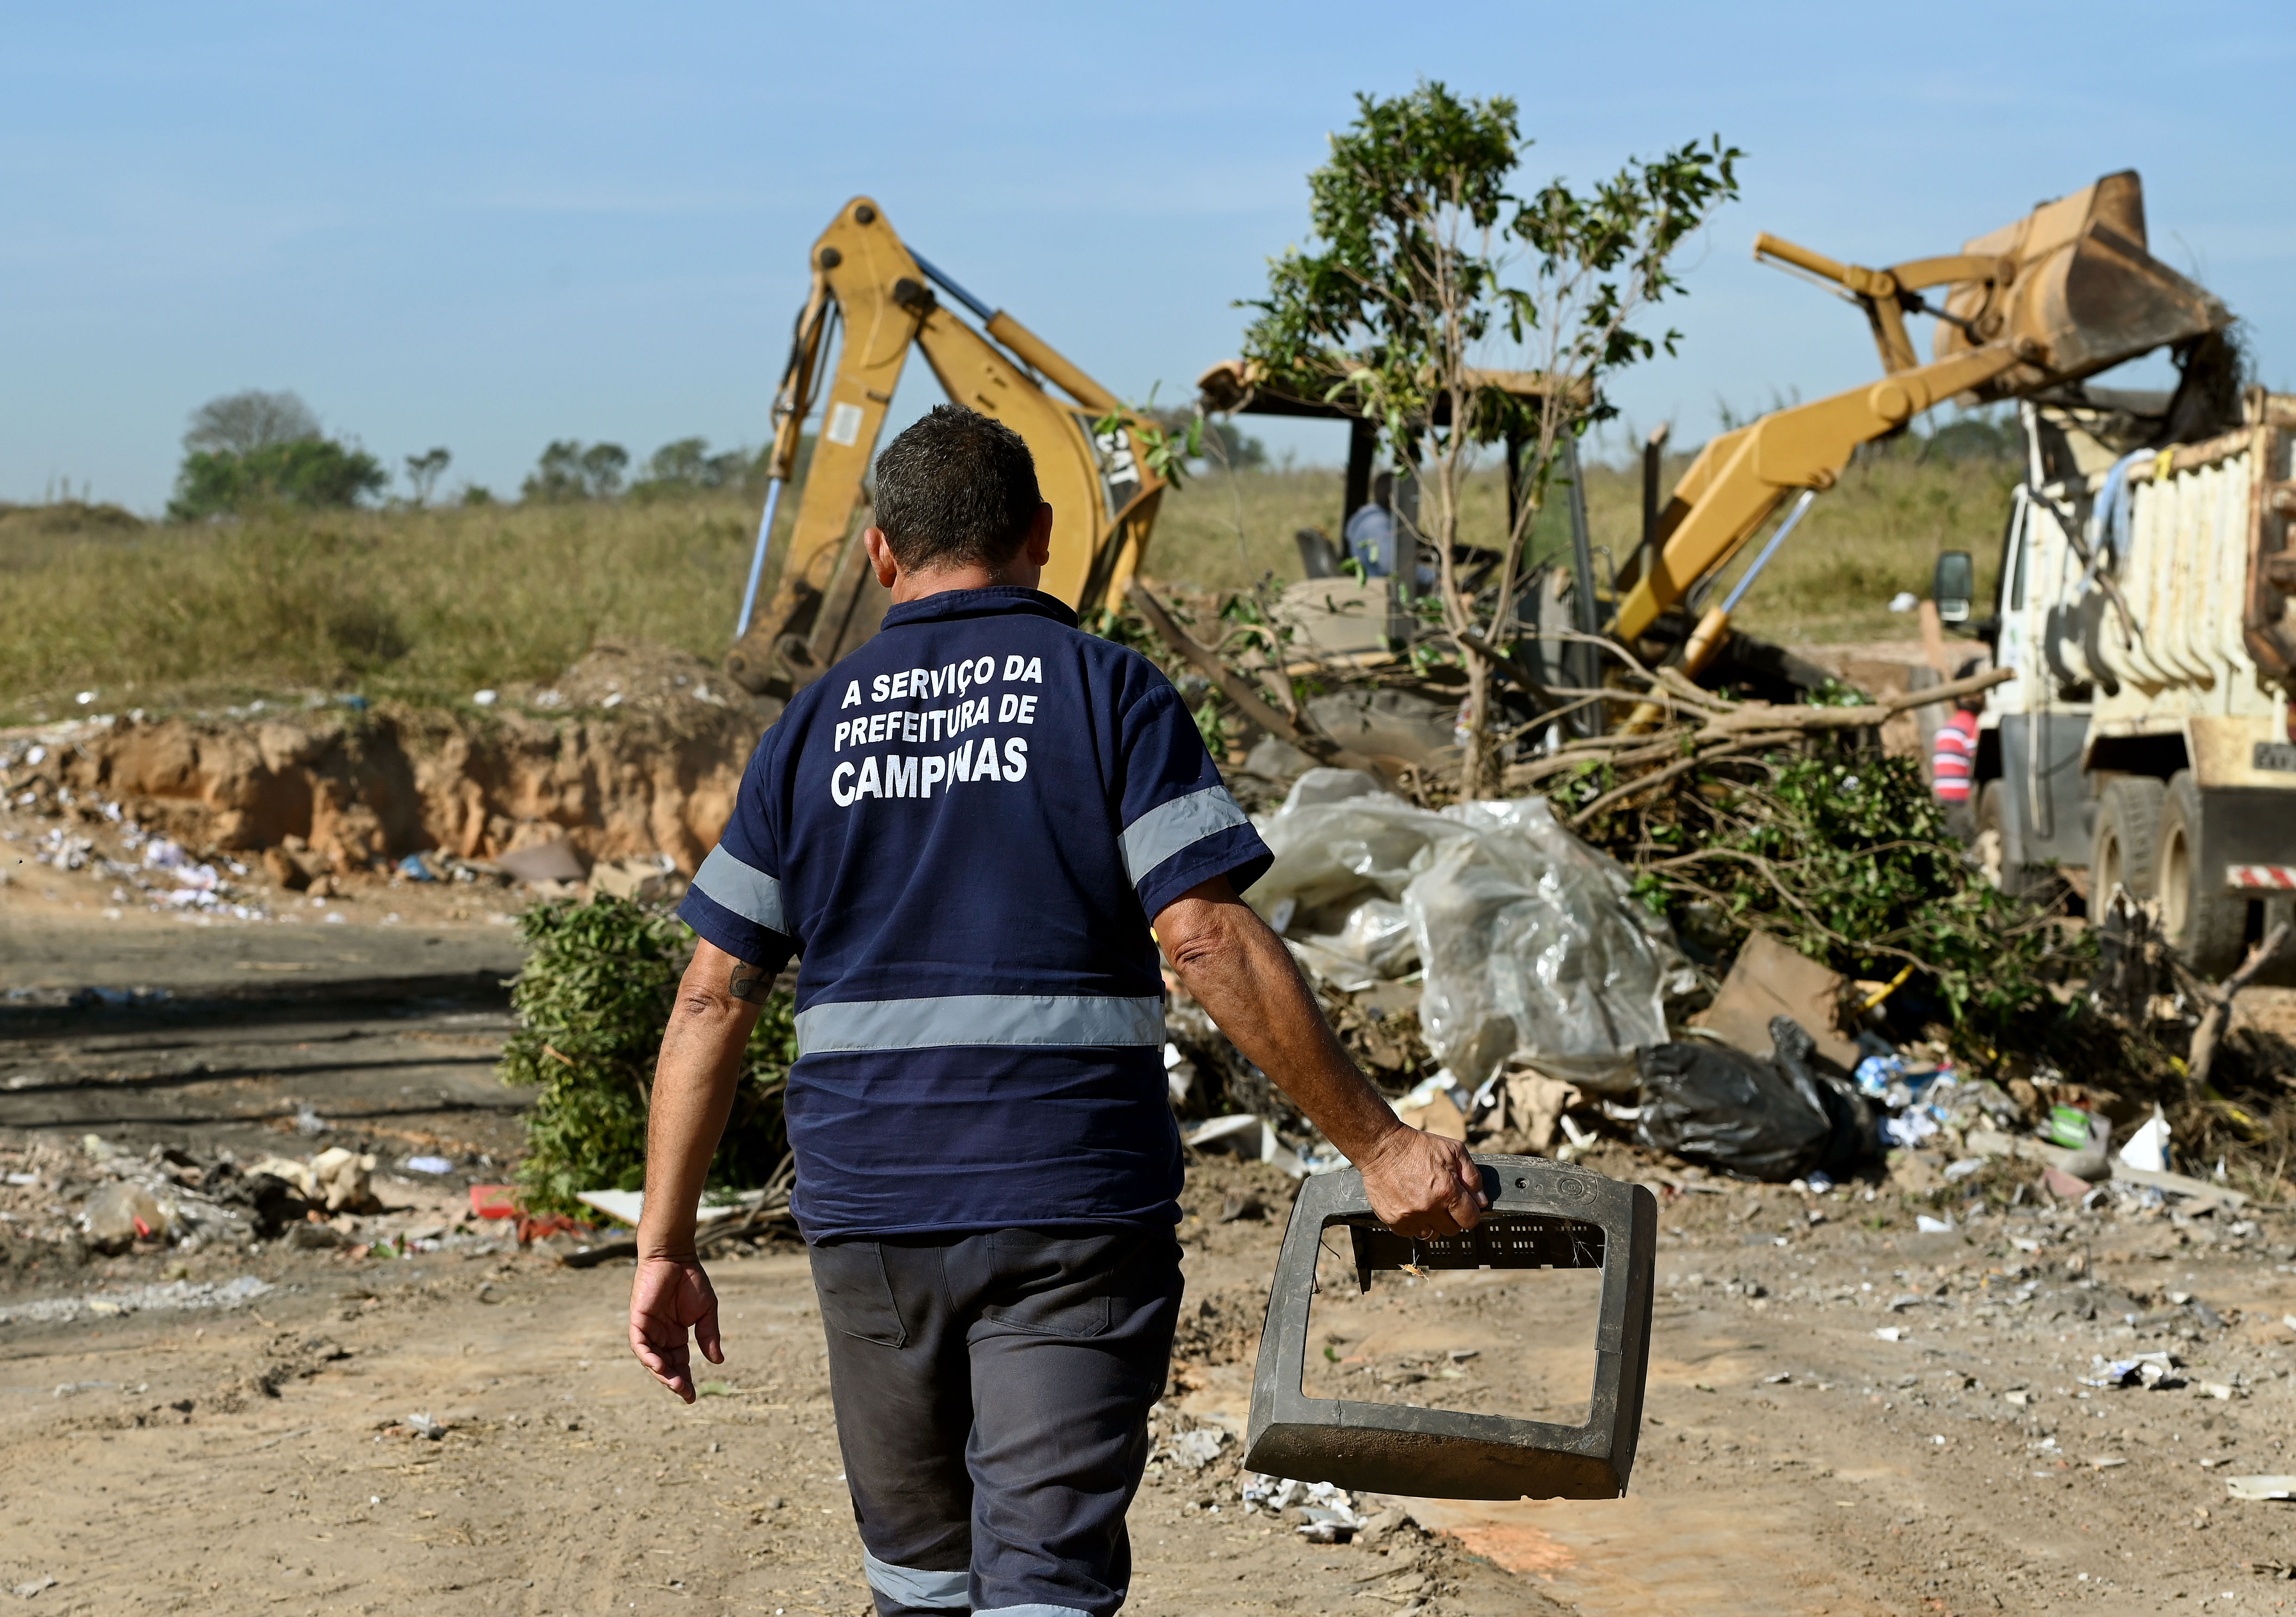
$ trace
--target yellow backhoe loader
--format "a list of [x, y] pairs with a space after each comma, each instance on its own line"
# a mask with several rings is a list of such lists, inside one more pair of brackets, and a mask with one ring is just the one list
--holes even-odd
[[[1166, 482], [1151, 466], [1152, 426], [1007, 313], [992, 309], [905, 246], [870, 198], [849, 201], [812, 247], [812, 290], [798, 320], [791, 355], [775, 401], [769, 488], [726, 672], [748, 691], [786, 700], [874, 633], [888, 603], [860, 543], [862, 486], [911, 344], [917, 346], [951, 399], [1013, 427], [1030, 447], [1043, 495], [1054, 509], [1052, 555], [1041, 587], [1082, 612], [1121, 595], [1143, 554]], [[781, 492], [796, 473], [804, 425], [818, 403], [823, 411], [786, 558], [770, 603], [757, 611], [757, 596]], [[936, 286], [982, 322], [978, 332], [941, 304]]]
[[[2187, 342], [2230, 325], [2231, 315], [2218, 299], [2149, 256], [2139, 176], [2126, 170], [2041, 208], [2017, 223], [1968, 242], [1960, 253], [1876, 270], [1842, 263], [1765, 234], [1757, 238], [1756, 254], [1836, 286], [1865, 308], [1882, 362], [1884, 379], [1816, 402], [1780, 410], [1710, 439], [1682, 478], [1639, 555], [1621, 571], [1614, 634], [1632, 646], [1740, 552], [1788, 497], [1831, 488], [1858, 445], [1889, 436], [1948, 398], [1976, 403], [2030, 397], [2165, 346]], [[1707, 612], [1684, 644], [1680, 666], [1693, 676], [1725, 641], [1729, 610], [1800, 513], [1795, 513], [1739, 582], [1728, 603]], [[1932, 360], [1919, 362], [1905, 325], [1908, 313], [1936, 317]], [[1922, 294], [1942, 287], [1939, 305]]]

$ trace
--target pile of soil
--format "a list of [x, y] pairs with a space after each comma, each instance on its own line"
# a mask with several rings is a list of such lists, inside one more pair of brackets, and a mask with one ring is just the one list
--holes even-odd
[[489, 706], [439, 710], [386, 702], [371, 708], [322, 707], [231, 717], [102, 718], [0, 735], [0, 785], [26, 807], [87, 822], [126, 817], [191, 849], [226, 852], [277, 847], [292, 836], [344, 869], [433, 849], [479, 860], [565, 838], [589, 861], [662, 853], [690, 875], [716, 841], [731, 812], [745, 761], [778, 708], [757, 702], [693, 656], [660, 648], [603, 643], [550, 687], [506, 689]]

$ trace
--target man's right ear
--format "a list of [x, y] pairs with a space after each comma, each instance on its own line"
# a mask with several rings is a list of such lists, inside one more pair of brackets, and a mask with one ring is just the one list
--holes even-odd
[[898, 566], [887, 538], [882, 529], [873, 526], [865, 529], [863, 538], [865, 549], [879, 583], [889, 590], [894, 587], [899, 575]]

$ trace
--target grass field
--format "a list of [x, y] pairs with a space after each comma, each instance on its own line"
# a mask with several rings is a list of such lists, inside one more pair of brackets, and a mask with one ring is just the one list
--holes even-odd
[[[226, 526], [144, 526], [76, 507], [21, 507], [0, 512], [0, 723], [73, 711], [76, 693], [94, 690], [100, 710], [215, 705], [294, 690], [352, 690], [429, 701], [460, 700], [480, 686], [554, 677], [601, 637], [656, 641], [716, 661], [728, 644], [757, 515], [746, 501], [697, 501], [278, 513]], [[1923, 593], [1939, 549], [1972, 549], [1988, 591], [2012, 469], [2000, 463], [1882, 459], [1844, 474], [1749, 597], [1740, 620], [1759, 632], [1796, 642], [1910, 636], [1912, 619], [1889, 615], [1884, 603], [1900, 588]], [[1218, 590], [1299, 576], [1295, 529], [1338, 526], [1342, 481], [1337, 471], [1209, 472], [1168, 497], [1146, 566], [1150, 575]], [[1639, 531], [1639, 476], [1594, 466], [1587, 476], [1590, 527], [1597, 549], [1623, 559]], [[1468, 490], [1465, 538], [1490, 541], [1504, 526], [1504, 492], [1496, 476], [1480, 477]], [[1540, 554], [1567, 554], [1567, 527], [1557, 498], [1534, 538]]]
[[[1737, 621], [1756, 632], [1799, 643], [1909, 636], [1915, 633], [1911, 617], [1890, 615], [1886, 603], [1902, 589], [1926, 595], [1937, 554], [1952, 547], [1974, 553], [1982, 598], [1989, 600], [2014, 466], [1998, 461], [1918, 461], [1907, 454], [1853, 466], [1817, 504], [1746, 598]], [[1213, 589], [1240, 589], [1269, 571], [1286, 580], [1300, 573], [1292, 533], [1310, 524], [1336, 534], [1343, 480], [1336, 471], [1208, 473], [1167, 501], [1151, 554], [1151, 573]], [[1599, 566], [1623, 562], [1640, 539], [1640, 472], [1590, 464], [1587, 469], [1588, 524]], [[1471, 543], [1495, 544], [1505, 531], [1505, 485], [1496, 473], [1474, 478], [1464, 503], [1464, 538]], [[1544, 510], [1531, 543], [1536, 557], [1568, 559], [1570, 538], [1560, 489]], [[1669, 459], [1665, 487], [1687, 469], [1688, 459]], [[1732, 579], [1759, 546], [1750, 546], [1724, 578]]]

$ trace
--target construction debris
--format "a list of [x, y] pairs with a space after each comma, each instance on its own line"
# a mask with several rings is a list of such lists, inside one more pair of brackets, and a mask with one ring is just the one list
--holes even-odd
[[[1434, 743], [1461, 687], [1425, 658], [1382, 660], [1335, 578], [1259, 604], [1170, 603], [1136, 580], [1134, 643], [1171, 654], [1173, 677], [1217, 711], [1236, 785], [1277, 858], [1246, 898], [1286, 940], [1343, 1039], [1408, 1122], [1488, 1147], [1578, 1154], [1607, 1137], [1745, 1177], [1829, 1182], [1889, 1165], [1939, 1201], [2005, 1194], [1976, 1137], [2013, 1140], [2037, 1195], [2144, 1194], [2199, 1200], [2210, 1181], [2139, 1183], [2150, 1136], [2116, 1164], [2102, 1153], [2159, 1104], [2176, 1138], [2218, 1155], [2296, 1133], [2267, 1099], [2261, 1112], [2202, 1100], [2153, 1012], [2180, 978], [2138, 941], [2108, 945], [2109, 965], [2141, 988], [2086, 991], [2097, 956], [2070, 886], [2042, 881], [2013, 896], [1989, 886], [1947, 831], [1915, 757], [1881, 750], [1892, 718], [1989, 689], [2012, 675], [1994, 669], [1872, 699], [1836, 685], [1792, 703], [1641, 666], [1618, 644], [1544, 625], [1527, 644], [1480, 650], [1539, 714], [1517, 731], [1503, 800], [1456, 801], [1456, 753]], [[1182, 995], [1167, 1029], [1191, 1076], [1184, 1114], [1221, 1121], [1202, 1145], [1252, 1137], [1305, 1161], [1328, 1147]], [[2194, 1055], [2211, 1059], [2243, 981], [2183, 987]], [[1541, 638], [1585, 645], [1600, 685], [1570, 688]], [[2095, 1117], [2074, 1151], [2036, 1139], [2058, 1104]], [[1314, 622], [1318, 603], [1351, 621], [1326, 634]], [[1190, 626], [1218, 620], [1224, 637], [1210, 643]]]
[[1721, 1041], [1666, 1042], [1644, 1049], [1638, 1063], [1644, 1092], [1636, 1134], [1643, 1145], [1747, 1178], [1782, 1182], [1820, 1174], [1841, 1179], [1877, 1151], [1871, 1108], [1849, 1084], [1821, 1076], [1811, 1066], [1816, 1047], [1809, 1033], [1789, 1016], [1779, 1015], [1770, 1022], [1767, 1059]]
[[1813, 1043], [1817, 1053], [1846, 1071], [1855, 1071], [1864, 1054], [1855, 1042], [1836, 1030], [1847, 982], [1841, 974], [1795, 952], [1765, 932], [1750, 934], [1710, 1005], [1689, 1018], [1689, 1026], [1710, 1030], [1741, 1051], [1766, 1060], [1773, 1055], [1772, 1027], [1778, 1018], [1790, 1018]]
[[1318, 768], [1303, 775], [1281, 810], [1261, 828], [1276, 860], [1245, 897], [1294, 947], [1308, 967], [1345, 992], [1402, 976], [1415, 963], [1424, 976], [1419, 1018], [1431, 1050], [1447, 1070], [1481, 1080], [1511, 1059], [1594, 1088], [1630, 1088], [1633, 1050], [1664, 1038], [1663, 993], [1683, 967], [1669, 927], [1633, 899], [1626, 872], [1562, 829], [1544, 800], [1466, 803], [1431, 812], [1405, 802], [1365, 772]]

